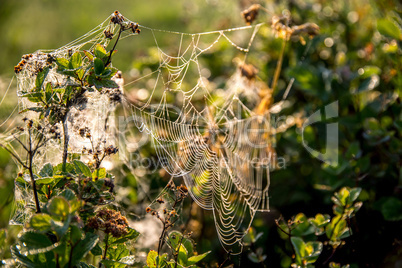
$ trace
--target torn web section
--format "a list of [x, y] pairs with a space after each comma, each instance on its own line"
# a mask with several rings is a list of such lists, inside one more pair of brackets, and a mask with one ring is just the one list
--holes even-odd
[[117, 103], [113, 98], [117, 95], [121, 94], [119, 89], [105, 89], [100, 92], [96, 90], [85, 93], [70, 110], [67, 115], [67, 120], [69, 140], [69, 151], [73, 153], [83, 154], [83, 156], [90, 150], [90, 154], [99, 152], [110, 146], [117, 147], [116, 135], [117, 129], [114, 113]]
[[32, 215], [34, 215], [36, 210], [31, 181], [30, 177], [28, 175], [24, 175], [16, 178], [14, 182], [14, 203], [13, 208], [9, 222], [10, 225], [23, 225], [30, 219]]
[[[46, 140], [45, 145], [35, 148], [35, 155], [33, 161], [33, 169], [37, 170], [41, 170], [45, 163], [57, 164], [62, 161], [63, 143], [60, 139], [62, 131], [62, 123], [65, 113], [62, 101], [69, 101], [62, 98], [63, 93], [68, 89], [74, 89], [78, 82], [66, 76], [66, 73], [62, 73], [57, 66], [56, 61], [60, 61], [69, 62], [72, 56], [77, 53], [83, 54], [85, 49], [91, 50], [97, 44], [105, 46], [111, 41], [105, 34], [106, 31], [113, 35], [117, 29], [115, 24], [111, 23], [109, 16], [105, 21], [83, 36], [64, 46], [55, 50], [40, 50], [31, 54], [23, 55], [21, 60], [14, 69], [17, 77], [17, 93], [19, 100], [19, 108], [30, 121], [32, 119], [31, 126], [25, 128], [18, 138], [22, 143], [32, 135], [32, 139], [43, 136], [42, 141]], [[34, 179], [37, 186], [47, 183], [56, 178], [48, 178], [40, 172], [32, 178], [28, 177], [18, 177], [15, 181], [15, 209], [11, 218], [10, 224], [24, 224], [33, 212], [35, 205], [32, 192], [31, 179]], [[63, 71], [70, 72], [89, 67], [89, 59], [83, 57], [83, 65], [73, 70], [71, 64]], [[33, 134], [27, 130], [31, 128], [33, 124], [37, 132]], [[50, 99], [58, 102], [61, 106], [52, 106]], [[72, 145], [74, 145], [74, 140], [70, 139]], [[39, 200], [40, 203], [45, 200]]]

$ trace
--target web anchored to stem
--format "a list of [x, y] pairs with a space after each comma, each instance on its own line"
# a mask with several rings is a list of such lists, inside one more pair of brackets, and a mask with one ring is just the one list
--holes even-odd
[[[245, 62], [259, 30], [264, 24], [193, 34], [159, 30], [135, 24], [116, 12], [99, 26], [82, 37], [54, 51], [38, 51], [26, 57], [16, 70], [18, 81], [18, 92], [20, 96], [34, 93], [29, 90], [35, 87], [35, 75], [39, 70], [52, 63], [53, 58], [70, 57], [77, 51], [90, 50], [97, 44], [106, 46], [115, 35], [119, 40], [140, 32], [151, 35], [155, 43], [159, 63], [155, 69], [133, 81], [120, 86], [120, 91], [143, 93], [141, 98], [138, 93], [136, 98], [123, 98], [126, 117], [126, 122], [134, 122], [140, 131], [148, 134], [152, 139], [159, 161], [171, 176], [183, 178], [191, 196], [200, 207], [213, 211], [218, 236], [225, 249], [233, 254], [239, 254], [242, 249], [242, 239], [250, 226], [257, 211], [269, 211], [269, 202], [268, 191], [270, 183], [270, 174], [275, 156], [274, 135], [279, 129], [273, 128], [270, 118], [271, 107], [276, 107], [276, 112], [280, 111], [273, 103], [273, 89], [270, 88], [256, 77], [257, 70]], [[115, 135], [116, 126], [110, 116], [115, 107], [112, 95], [107, 97], [96, 91], [85, 93], [85, 103], [75, 103], [65, 116], [63, 127], [66, 141], [47, 145], [62, 151], [67, 145], [71, 152], [78, 153], [87, 142], [87, 148], [97, 146]], [[204, 55], [213, 54], [218, 46], [227, 46], [233, 50], [237, 65], [224, 90], [216, 90], [208, 80], [208, 70], [202, 66], [201, 60]], [[138, 146], [132, 142], [133, 129], [119, 125], [119, 139], [120, 157], [130, 166], [129, 153]], [[170, 40], [177, 40], [177, 51], [166, 51], [158, 45], [162, 35], [168, 35]], [[51, 68], [44, 82], [54, 85], [70, 83]], [[86, 140], [77, 129], [84, 125], [88, 126], [91, 132], [91, 141]], [[33, 103], [28, 100], [20, 104], [22, 109], [35, 110]], [[39, 168], [49, 159], [49, 155], [37, 158], [36, 163]], [[114, 86], [100, 84], [99, 87], [112, 88]], [[122, 31], [122, 27], [130, 28], [132, 32]], [[259, 94], [261, 98], [249, 97]], [[111, 51], [106, 66], [110, 63]]]

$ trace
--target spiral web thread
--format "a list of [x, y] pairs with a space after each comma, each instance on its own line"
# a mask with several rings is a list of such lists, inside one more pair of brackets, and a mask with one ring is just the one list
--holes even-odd
[[[142, 27], [143, 31], [149, 30], [153, 36], [158, 50], [160, 63], [157, 69], [152, 71], [150, 75], [141, 78], [154, 82], [147, 88], [150, 96], [145, 103], [132, 102], [127, 104], [131, 109], [126, 111], [134, 120], [138, 129], [151, 136], [159, 161], [171, 176], [183, 178], [191, 196], [200, 207], [213, 211], [218, 236], [224, 248], [234, 254], [242, 252], [242, 239], [250, 226], [256, 211], [269, 211], [269, 202], [268, 191], [270, 180], [270, 164], [272, 157], [272, 146], [270, 142], [272, 132], [268, 117], [258, 116], [241, 101], [239, 97], [243, 92], [255, 90], [253, 83], [242, 77], [238, 69], [225, 88], [225, 102], [219, 105], [214, 100], [213, 93], [208, 87], [208, 80], [202, 75], [203, 69], [199, 60], [206, 53], [213, 53], [215, 47], [225, 41], [243, 57], [244, 62], [261, 24], [254, 26], [202, 33], [192, 34], [173, 32], [168, 33], [179, 37], [177, 54], [168, 54], [158, 44], [158, 30]], [[196, 102], [206, 103], [203, 107], [197, 107]], [[193, 87], [188, 86], [187, 79], [194, 82]], [[238, 44], [237, 39], [244, 43], [246, 37], [245, 45]], [[134, 83], [125, 84], [126, 89]], [[168, 102], [173, 99], [174, 105]], [[206, 37], [207, 41], [202, 41]]]
[[[131, 118], [139, 130], [146, 133], [151, 137], [160, 162], [171, 176], [183, 178], [191, 196], [200, 207], [213, 211], [218, 236], [224, 248], [234, 254], [240, 253], [242, 249], [242, 239], [250, 226], [257, 211], [269, 211], [269, 203], [268, 190], [270, 182], [270, 166], [272, 158], [272, 150], [271, 138], [274, 131], [271, 127], [268, 116], [257, 116], [253, 111], [253, 107], [248, 107], [242, 102], [240, 97], [248, 92], [258, 90], [256, 84], [241, 75], [241, 71], [237, 69], [226, 85], [223, 104], [215, 101], [215, 94], [209, 87], [208, 79], [203, 76], [203, 68], [199, 60], [204, 54], [213, 53], [217, 45], [228, 44], [235, 51], [235, 55], [242, 57], [241, 63], [245, 62], [251, 46], [262, 24], [257, 25], [193, 34], [159, 30], [140, 25], [143, 34], [152, 34], [158, 51], [159, 64], [156, 69], [134, 81], [124, 85], [125, 91], [130, 91], [130, 87], [137, 89], [142, 86], [146, 87], [149, 97], [145, 102], [124, 100], [125, 115]], [[117, 32], [117, 27], [110, 21], [110, 17], [100, 25], [82, 37], [56, 50], [35, 52], [21, 72], [17, 75], [19, 96], [34, 88], [35, 76], [39, 67], [45, 66], [49, 55], [66, 58], [76, 51], [88, 50], [98, 43], [106, 46], [110, 40], [105, 38], [104, 31]], [[108, 121], [108, 128], [104, 127], [106, 119], [114, 109], [114, 105], [96, 94], [88, 95], [91, 104], [81, 111], [78, 107], [70, 117], [68, 130], [70, 134], [70, 148], [82, 148], [83, 142], [76, 133], [75, 125], [96, 121], [91, 127], [99, 142], [111, 138], [116, 130], [113, 121]], [[131, 129], [119, 130], [120, 136], [127, 136], [123, 139], [126, 144], [119, 140], [120, 157], [130, 165], [130, 161], [127, 156], [131, 143], [129, 136], [133, 133]], [[167, 35], [179, 40], [176, 53], [166, 52], [158, 45], [158, 35]], [[16, 204], [25, 203], [32, 207], [33, 198], [16, 184]], [[52, 68], [45, 81], [53, 84], [68, 83]], [[26, 205], [18, 205], [12, 219], [16, 223], [23, 223], [22, 214], [27, 217]], [[36, 159], [36, 164], [39, 168], [52, 159], [47, 153]], [[60, 143], [54, 142], [47, 146], [58, 154], [63, 150]], [[20, 109], [31, 107], [32, 103], [20, 101]], [[123, 32], [122, 38], [133, 35]]]

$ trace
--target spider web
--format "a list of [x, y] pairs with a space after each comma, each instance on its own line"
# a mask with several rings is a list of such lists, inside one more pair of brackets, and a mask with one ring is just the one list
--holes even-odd
[[[203, 68], [200, 59], [204, 54], [213, 53], [215, 48], [223, 44], [228, 44], [236, 53], [237, 57], [241, 56], [244, 63], [261, 24], [254, 26], [242, 27], [225, 30], [192, 34], [158, 30], [141, 26], [143, 32], [150, 31], [158, 48], [159, 64], [150, 74], [135, 81], [137, 83], [142, 79], [154, 82], [146, 89], [150, 96], [143, 104], [136, 101], [127, 102], [126, 108], [131, 108], [127, 112], [134, 120], [138, 129], [148, 134], [152, 139], [158, 159], [166, 171], [173, 177], [183, 177], [185, 183], [193, 200], [202, 208], [213, 211], [218, 236], [224, 248], [234, 254], [242, 252], [242, 239], [250, 226], [257, 211], [269, 211], [269, 203], [268, 190], [270, 182], [270, 164], [272, 156], [272, 145], [270, 140], [272, 132], [268, 116], [258, 116], [239, 99], [243, 92], [255, 90], [256, 85], [241, 75], [240, 69], [235, 70], [225, 90], [225, 103], [216, 103], [213, 90], [208, 87], [208, 81], [203, 75]], [[166, 52], [158, 45], [158, 33], [178, 36], [177, 53]], [[130, 86], [136, 83], [127, 83], [125, 89]]]
[[[253, 42], [262, 24], [257, 25], [193, 34], [153, 29], [140, 25], [143, 34], [152, 36], [157, 50], [156, 55], [158, 62], [155, 69], [135, 80], [124, 85], [124, 90], [130, 92], [145, 92], [147, 97], [134, 99], [127, 98], [123, 100], [126, 117], [133, 122], [140, 131], [145, 133], [151, 138], [160, 163], [172, 177], [182, 177], [191, 196], [200, 207], [213, 211], [218, 237], [226, 251], [238, 255], [242, 250], [242, 239], [247, 232], [257, 211], [269, 211], [269, 198], [268, 194], [273, 147], [271, 138], [274, 131], [271, 126], [268, 114], [258, 114], [254, 112], [255, 107], [248, 107], [241, 99], [250, 92], [255, 92], [260, 89], [258, 84], [242, 75], [241, 68], [233, 68], [233, 74], [220, 97], [211, 86], [202, 63], [202, 58], [217, 52], [220, 45], [233, 51], [232, 56], [240, 59], [240, 64], [245, 64]], [[68, 118], [69, 148], [71, 152], [79, 153], [85, 143], [77, 133], [77, 128], [84, 124], [89, 126], [95, 139], [101, 144], [106, 142], [119, 142], [120, 156], [130, 167], [130, 152], [136, 148], [133, 130], [129, 128], [117, 130], [112, 114], [116, 104], [96, 92], [87, 94], [88, 101], [84, 108], [79, 102], [72, 108]], [[35, 76], [40, 68], [46, 66], [50, 56], [67, 58], [75, 52], [93, 48], [97, 43], [107, 46], [110, 41], [104, 34], [106, 30], [114, 34], [119, 30], [111, 21], [112, 15], [97, 27], [82, 37], [56, 50], [37, 51], [30, 56], [21, 72], [17, 74], [18, 84], [17, 92], [20, 97], [35, 87]], [[23, 193], [27, 191], [16, 185], [16, 209], [11, 221], [15, 223], [24, 223], [24, 218], [20, 215], [28, 213], [26, 203], [32, 204], [32, 198]], [[55, 140], [47, 145], [43, 154], [35, 159], [38, 168], [49, 162], [59, 160], [63, 145]], [[68, 85], [70, 82], [57, 73], [56, 68], [52, 68], [46, 78], [45, 83]], [[160, 45], [164, 35], [174, 42], [177, 51], [166, 50]], [[28, 101], [20, 101], [20, 110], [34, 106]], [[121, 38], [134, 35], [124, 31]], [[228, 58], [227, 65], [231, 65], [232, 58]]]

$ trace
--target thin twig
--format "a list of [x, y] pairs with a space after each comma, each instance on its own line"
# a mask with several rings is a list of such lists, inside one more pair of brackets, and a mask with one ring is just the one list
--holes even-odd
[[222, 268], [225, 263], [229, 260], [231, 255], [231, 251], [229, 251], [228, 254], [227, 258], [225, 259], [223, 263], [218, 267], [221, 268]]
[[109, 54], [110, 54], [106, 63], [105, 66], [108, 66], [109, 65], [111, 61], [112, 53], [115, 49], [118, 42], [120, 38], [120, 36], [123, 30], [123, 28], [120, 24], [120, 27], [118, 35], [115, 43], [114, 44], [113, 48], [110, 50]]
[[26, 169], [28, 169], [28, 166], [24, 163], [22, 161], [18, 156], [4, 145], [0, 143], [0, 147], [4, 148], [7, 152], [11, 154], [14, 159], [17, 160], [18, 163]]
[[284, 53], [287, 41], [284, 38], [282, 45], [280, 53], [280, 56], [278, 60], [274, 75], [273, 81], [271, 87], [271, 88], [274, 93], [277, 83], [282, 67]]

